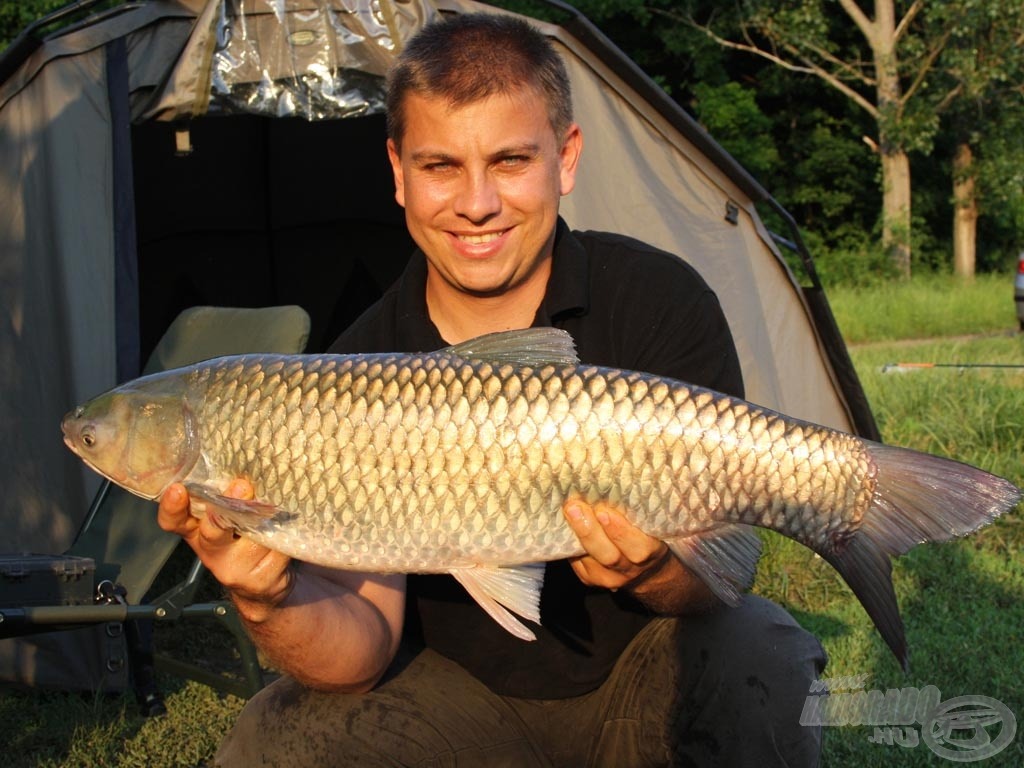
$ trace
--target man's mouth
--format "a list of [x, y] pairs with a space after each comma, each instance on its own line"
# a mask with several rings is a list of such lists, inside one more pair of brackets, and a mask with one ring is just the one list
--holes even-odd
[[460, 234], [456, 236], [460, 241], [472, 245], [482, 245], [498, 239], [508, 231], [506, 229], [501, 231], [478, 234]]

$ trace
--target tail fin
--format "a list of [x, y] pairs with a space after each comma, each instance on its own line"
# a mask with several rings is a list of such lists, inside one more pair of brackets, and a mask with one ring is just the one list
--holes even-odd
[[890, 556], [903, 554], [917, 544], [929, 541], [944, 541], [968, 534], [986, 525], [1016, 505], [1021, 500], [1021, 490], [1005, 479], [963, 463], [910, 450], [869, 442], [869, 450], [877, 466], [877, 483], [872, 503], [855, 534], [831, 552], [821, 553], [843, 577], [860, 600], [886, 642], [906, 671], [909, 663], [907, 646], [892, 584]]

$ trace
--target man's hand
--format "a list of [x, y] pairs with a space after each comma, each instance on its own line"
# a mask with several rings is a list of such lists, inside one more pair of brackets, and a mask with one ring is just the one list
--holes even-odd
[[574, 570], [584, 584], [615, 590], [626, 587], [663, 566], [669, 551], [665, 543], [648, 535], [634, 526], [611, 504], [599, 501], [592, 507], [581, 500], [569, 500], [564, 507], [564, 514], [587, 553], [570, 561]]
[[[173, 483], [161, 497], [158, 513], [158, 523], [164, 530], [181, 535], [213, 575], [230, 593], [242, 617], [249, 623], [258, 623], [288, 596], [292, 588], [294, 575], [289, 557], [236, 534], [229, 524], [224, 522], [218, 508], [203, 501], [191, 500], [184, 486]], [[253, 498], [253, 488], [247, 480], [239, 479], [232, 482], [224, 494], [230, 498], [249, 499]]]
[[562, 508], [569, 524], [579, 539], [586, 553], [571, 560], [571, 566], [583, 583], [612, 590], [625, 589], [654, 612], [675, 615], [706, 609], [716, 604], [717, 600], [703, 582], [675, 557], [664, 542], [648, 535], [630, 523], [618, 508], [606, 502], [598, 502], [592, 506], [579, 499], [569, 499]]
[[[191, 500], [183, 485], [175, 484], [167, 488], [160, 501], [158, 521], [163, 529], [181, 535], [219, 582], [226, 587], [251, 636], [274, 665], [308, 687], [331, 691], [364, 692], [371, 689], [395, 656], [403, 627], [405, 596], [405, 575], [364, 574], [301, 563], [234, 533], [219, 507], [199, 500]], [[235, 480], [224, 493], [230, 498], [251, 499], [254, 491], [248, 480]]]

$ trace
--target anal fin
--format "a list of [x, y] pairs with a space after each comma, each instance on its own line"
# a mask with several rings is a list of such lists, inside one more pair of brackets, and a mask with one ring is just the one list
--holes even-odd
[[515, 636], [528, 641], [536, 640], [535, 635], [514, 616], [512, 612], [540, 624], [540, 594], [546, 566], [542, 563], [510, 567], [490, 567], [482, 566], [454, 569], [450, 572], [476, 601], [498, 624]]
[[733, 607], [739, 604], [743, 593], [752, 587], [761, 550], [761, 541], [756, 531], [749, 526], [738, 524], [726, 524], [707, 531], [667, 541], [669, 548], [688, 568], [699, 576], [713, 593], [726, 604]]

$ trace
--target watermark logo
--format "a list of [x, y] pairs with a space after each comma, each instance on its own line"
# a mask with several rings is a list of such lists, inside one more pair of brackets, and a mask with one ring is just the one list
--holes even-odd
[[961, 696], [942, 701], [939, 690], [931, 685], [922, 688], [908, 687], [883, 691], [865, 689], [868, 674], [819, 680], [814, 682], [806, 699], [800, 718], [801, 725], [830, 726], [874, 726], [868, 741], [873, 744], [911, 748], [923, 743], [938, 756], [956, 762], [976, 762], [998, 754], [1012, 742], [1016, 733], [1016, 720], [1013, 712], [998, 699], [977, 695]]
[[999, 753], [1013, 741], [1016, 731], [1016, 722], [1013, 712], [999, 700], [984, 696], [959, 696], [941, 703], [931, 714], [930, 722], [923, 725], [922, 738], [926, 745], [939, 756], [958, 762], [972, 762], [984, 759]]

